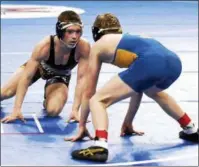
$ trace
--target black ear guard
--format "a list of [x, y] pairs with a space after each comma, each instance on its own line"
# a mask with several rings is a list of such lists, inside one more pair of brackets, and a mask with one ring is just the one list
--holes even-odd
[[95, 41], [95, 42], [101, 38], [104, 34], [104, 33], [99, 31], [101, 30], [97, 27], [93, 26], [92, 29], [93, 40]]
[[[82, 29], [83, 25], [79, 23], [71, 23], [69, 22], [68, 24], [64, 22], [57, 21], [56, 26], [56, 34], [60, 40], [61, 39], [64, 37], [64, 33], [66, 32], [66, 28], [63, 28], [68, 25], [69, 26], [74, 24], [75, 25], [79, 25]], [[81, 33], [82, 35], [82, 31], [81, 29]]]
[[65, 30], [66, 29], [62, 29], [62, 26], [60, 21], [57, 21], [56, 26], [56, 35], [57, 35], [59, 39], [63, 38]]

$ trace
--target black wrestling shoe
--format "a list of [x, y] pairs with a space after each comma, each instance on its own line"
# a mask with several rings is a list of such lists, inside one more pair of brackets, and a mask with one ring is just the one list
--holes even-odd
[[188, 134], [187, 134], [183, 131], [180, 132], [179, 135], [180, 138], [185, 140], [197, 143], [199, 143], [199, 128], [196, 133]]
[[88, 160], [101, 162], [105, 162], [108, 158], [108, 150], [105, 148], [97, 146], [93, 146], [86, 148], [87, 149], [76, 150], [71, 153], [72, 157], [75, 159], [84, 160]]

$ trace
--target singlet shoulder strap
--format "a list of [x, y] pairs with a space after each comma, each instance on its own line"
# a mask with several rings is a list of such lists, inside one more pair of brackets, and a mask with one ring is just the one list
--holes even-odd
[[77, 63], [75, 59], [75, 53], [76, 47], [72, 49], [70, 55], [69, 59], [67, 64], [68, 64], [72, 65]]
[[50, 37], [50, 52], [49, 59], [47, 61], [48, 64], [54, 64], [55, 60], [55, 56], [54, 45], [54, 37], [52, 34]]

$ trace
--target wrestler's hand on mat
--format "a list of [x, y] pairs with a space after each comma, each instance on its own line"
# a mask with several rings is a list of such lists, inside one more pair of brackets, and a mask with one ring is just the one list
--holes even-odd
[[66, 120], [67, 123], [74, 122], [79, 122], [80, 119], [78, 111], [72, 111], [67, 121]]
[[15, 112], [14, 112], [9, 115], [1, 120], [2, 123], [7, 123], [12, 122], [18, 119], [25, 123], [25, 120], [21, 112], [17, 111]]
[[[67, 121], [65, 122], [70, 123], [72, 123], [77, 122], [77, 124], [80, 120], [80, 117], [78, 111], [72, 111]], [[90, 120], [87, 120], [86, 123], [90, 122]]]
[[129, 124], [127, 124], [123, 123], [121, 130], [120, 136], [135, 135], [142, 135], [145, 133], [141, 131], [134, 130], [133, 125]]
[[84, 137], [89, 137], [92, 141], [94, 139], [90, 134], [85, 126], [83, 127], [84, 126], [80, 127], [79, 128], [78, 134], [74, 137], [67, 138], [69, 137], [64, 138], [65, 141], [72, 141], [73, 142], [82, 140]]

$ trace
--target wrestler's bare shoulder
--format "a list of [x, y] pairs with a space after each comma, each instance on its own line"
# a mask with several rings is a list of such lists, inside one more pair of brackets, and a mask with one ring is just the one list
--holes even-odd
[[81, 56], [87, 56], [85, 57], [89, 56], [90, 48], [91, 47], [89, 41], [87, 39], [83, 38], [81, 38], [77, 45], [76, 52], [78, 60]]
[[44, 59], [48, 59], [50, 47], [50, 36], [47, 36], [45, 37], [38, 42], [35, 46], [33, 50], [33, 53], [36, 53], [34, 57], [36, 56], [38, 58]]

